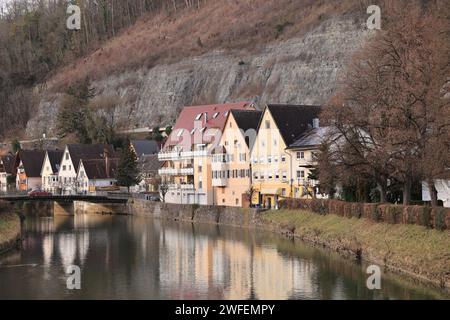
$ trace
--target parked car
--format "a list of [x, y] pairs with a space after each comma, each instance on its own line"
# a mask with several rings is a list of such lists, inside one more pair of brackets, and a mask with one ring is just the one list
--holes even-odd
[[28, 191], [28, 196], [31, 197], [43, 197], [52, 196], [52, 194], [48, 192], [40, 190], [33, 190], [29, 192]]
[[146, 198], [150, 201], [160, 202], [158, 201], [160, 201], [160, 197], [156, 195], [151, 195]]

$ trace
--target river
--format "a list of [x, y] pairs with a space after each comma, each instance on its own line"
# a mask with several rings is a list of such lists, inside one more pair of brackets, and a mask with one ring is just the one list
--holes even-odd
[[[417, 284], [395, 275], [383, 275], [380, 290], [369, 290], [366, 286], [366, 266], [345, 259], [330, 251], [314, 247], [267, 232], [206, 224], [193, 224], [158, 220], [148, 217], [86, 215], [45, 217], [27, 217], [24, 226], [24, 237], [22, 249], [0, 257], [0, 299], [431, 299], [448, 298], [440, 290]], [[81, 290], [71, 290], [67, 288], [67, 268], [72, 265], [80, 266]]]

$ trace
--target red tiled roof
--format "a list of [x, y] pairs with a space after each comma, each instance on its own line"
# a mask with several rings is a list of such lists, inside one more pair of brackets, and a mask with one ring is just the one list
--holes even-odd
[[[244, 102], [197, 106], [188, 106], [183, 108], [172, 131], [165, 144], [164, 148], [177, 145], [189, 146], [195, 143], [209, 143], [215, 139], [211, 137], [213, 134], [213, 129], [219, 129], [222, 133], [229, 111], [232, 110], [255, 110], [254, 103], [246, 101]], [[186, 143], [183, 138], [188, 137], [192, 140], [192, 144]], [[209, 134], [204, 135], [208, 130], [210, 129]]]

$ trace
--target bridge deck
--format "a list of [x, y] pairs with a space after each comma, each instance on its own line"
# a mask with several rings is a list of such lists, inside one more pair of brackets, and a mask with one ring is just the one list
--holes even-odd
[[21, 195], [19, 196], [0, 196], [0, 200], [10, 201], [14, 202], [25, 201], [50, 201], [65, 202], [82, 201], [100, 203], [126, 203], [128, 200], [128, 198], [119, 198], [104, 196], [95, 196], [77, 195], [55, 196], [35, 196]]

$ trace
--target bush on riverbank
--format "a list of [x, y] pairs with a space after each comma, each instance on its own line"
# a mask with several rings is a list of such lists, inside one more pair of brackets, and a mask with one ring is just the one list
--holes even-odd
[[[281, 210], [264, 212], [263, 219], [269, 224], [273, 224], [282, 230], [289, 225], [289, 231], [293, 230], [292, 234], [306, 241], [316, 243], [340, 252], [349, 252], [354, 256], [361, 255], [363, 259], [400, 271], [429, 279], [440, 285], [450, 286], [450, 232], [441, 232], [437, 230], [428, 229], [423, 226], [408, 224], [394, 224], [386, 222], [376, 223], [368, 219], [348, 218], [332, 215], [321, 215], [305, 210], [289, 210]], [[400, 219], [402, 211], [398, 207], [393, 208], [386, 206], [381, 210], [374, 210], [374, 205], [363, 206], [363, 215], [371, 214], [377, 212], [391, 222]], [[421, 214], [421, 210], [412, 207], [410, 211]], [[442, 214], [445, 210], [434, 213], [442, 219]]]
[[353, 218], [365, 218], [375, 222], [385, 222], [391, 224], [414, 224], [440, 230], [450, 230], [450, 209], [439, 207], [434, 208], [427, 206], [406, 206], [382, 203], [353, 203], [337, 200], [315, 199], [295, 199], [289, 198], [284, 200], [280, 201], [279, 207], [283, 209], [298, 210], [307, 210], [321, 215], [334, 214], [342, 217]]

